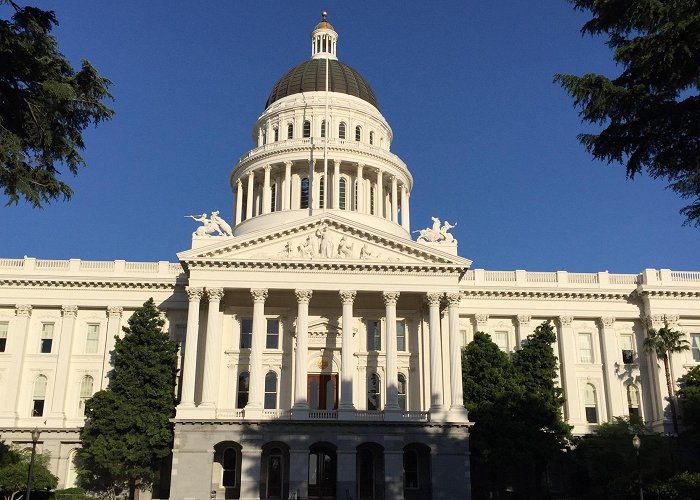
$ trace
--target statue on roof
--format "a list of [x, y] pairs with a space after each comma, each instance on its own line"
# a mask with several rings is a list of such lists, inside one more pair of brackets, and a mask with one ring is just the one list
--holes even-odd
[[440, 219], [436, 217], [431, 217], [433, 222], [432, 227], [415, 231], [413, 233], [420, 233], [416, 241], [423, 243], [456, 243], [456, 239], [454, 237], [449, 231], [456, 227], [456, 223], [453, 225], [446, 221], [441, 225]]

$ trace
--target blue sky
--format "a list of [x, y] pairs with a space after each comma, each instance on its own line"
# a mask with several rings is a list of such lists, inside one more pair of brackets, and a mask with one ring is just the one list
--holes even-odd
[[0, 208], [0, 231], [4, 236], [0, 257], [77, 258], [93, 260], [176, 261], [176, 252], [188, 249], [196, 223], [183, 215], [219, 210], [230, 220], [234, 201], [227, 179], [238, 158], [253, 147], [251, 129], [274, 83], [286, 70], [310, 57], [309, 34], [324, 9], [339, 35], [338, 58], [358, 70], [372, 85], [384, 114], [395, 132], [392, 150], [406, 162], [414, 177], [411, 212], [412, 230], [428, 226], [432, 215], [455, 222], [460, 254], [474, 261], [475, 268], [636, 273], [647, 267], [700, 270], [700, 229], [683, 226], [678, 210], [685, 204], [661, 182], [642, 177], [626, 182], [623, 167], [592, 161], [575, 136], [591, 127], [581, 123], [568, 95], [553, 80], [554, 73], [616, 72], [603, 40], [579, 35], [586, 17], [563, 0], [541, 2], [411, 1], [358, 2], [298, 1], [173, 2], [124, 0], [119, 2], [76, 0], [32, 3], [56, 11], [60, 24], [55, 32], [63, 53], [77, 65], [84, 57], [113, 82], [115, 119], [85, 133], [87, 167], [75, 178], [68, 178], [75, 191], [74, 199], [35, 210], [24, 204]]

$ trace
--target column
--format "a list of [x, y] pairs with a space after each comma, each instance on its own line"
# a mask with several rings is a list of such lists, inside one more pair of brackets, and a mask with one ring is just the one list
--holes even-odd
[[[7, 385], [8, 391], [7, 395], [10, 396], [6, 400], [12, 401], [12, 395], [14, 390], [14, 416], [19, 417], [19, 410], [21, 393], [20, 389], [23, 385], [25, 381], [24, 370], [24, 365], [26, 357], [29, 337], [29, 328], [32, 306], [24, 304], [19, 304], [15, 306], [15, 311], [17, 318], [16, 325], [16, 329], [21, 340], [21, 350], [18, 357], [19, 365], [14, 370], [10, 370], [10, 379]], [[13, 371], [16, 374], [12, 375]]]
[[253, 301], [253, 313], [252, 336], [250, 359], [250, 377], [249, 400], [245, 408], [245, 413], [246, 417], [251, 416], [251, 409], [255, 412], [261, 411], [263, 407], [264, 391], [264, 376], [262, 362], [262, 352], [265, 345], [266, 329], [266, 323], [264, 313], [264, 306], [268, 293], [268, 289], [251, 289], [251, 294]]
[[627, 405], [624, 404], [625, 398], [621, 390], [621, 384], [617, 377], [615, 366], [618, 351], [616, 333], [614, 328], [615, 318], [611, 316], [607, 316], [599, 318], [600, 328], [600, 338], [601, 354], [603, 366], [603, 378], [605, 390], [605, 400], [607, 412], [607, 419], [601, 419], [601, 421], [610, 420], [615, 416], [628, 416]]
[[342, 321], [341, 372], [341, 390], [339, 408], [340, 412], [347, 411], [354, 412], [353, 397], [353, 362], [352, 341], [353, 303], [356, 296], [356, 291], [339, 291], [342, 304]]
[[72, 351], [73, 338], [78, 307], [74, 305], [65, 305], [61, 307], [63, 319], [60, 334], [57, 365], [55, 375], [55, 381], [49, 421], [49, 426], [60, 426], [62, 421], [66, 416], [67, 401], [66, 400], [69, 377], [69, 368]]
[[339, 190], [340, 182], [340, 168], [341, 160], [334, 160], [333, 163], [334, 168], [333, 175], [333, 200], [332, 209], [340, 209], [340, 194]]
[[263, 186], [262, 209], [262, 214], [266, 214], [270, 213], [271, 203], [271, 194], [270, 177], [271, 165], [264, 165], [264, 182]]
[[242, 217], [242, 203], [243, 193], [242, 182], [239, 178], [236, 182], [236, 199], [235, 222], [235, 226], [241, 223]]
[[220, 303], [225, 291], [221, 288], [206, 289], [206, 293], [208, 300], [208, 310], [203, 382], [202, 389], [202, 400], [200, 406], [205, 407], [214, 408], [217, 396], [217, 391], [219, 375], [220, 345], [219, 313]]
[[378, 168], [377, 171], [377, 184], [376, 195], [375, 204], [376, 202], [375, 214], [380, 217], [384, 217], [384, 205], [383, 182], [383, 175], [382, 170]]
[[186, 287], [186, 291], [188, 296], [188, 309], [186, 339], [186, 347], [184, 355], [182, 385], [182, 392], [180, 406], [187, 407], [194, 407], [194, 401], [198, 339], [199, 335], [199, 325], [200, 303], [203, 293], [203, 289], [194, 287]]
[[569, 315], [564, 315], [559, 317], [559, 341], [561, 368], [564, 395], [566, 399], [565, 406], [566, 419], [572, 424], [578, 423], [580, 419], [580, 413], [579, 396], [577, 388], [575, 368], [577, 349], [572, 326], [573, 317]]
[[[653, 352], [643, 354], [640, 349], [639, 354], [640, 362], [643, 358], [647, 365], [649, 384], [651, 390], [646, 392], [652, 394], [653, 408], [653, 413], [651, 416], [655, 424], [664, 424], [666, 420], [665, 409], [668, 403], [668, 393], [663, 365], [663, 361]], [[648, 333], [649, 329], [657, 330], [664, 327], [664, 314], [650, 314], [643, 322], [645, 329], [644, 338], [648, 337]], [[643, 346], [643, 341], [638, 343], [638, 348]], [[651, 309], [647, 306], [647, 310]]]
[[397, 185], [397, 180], [396, 176], [392, 176], [391, 187], [391, 216], [393, 222], [398, 223], [398, 214]]
[[293, 161], [285, 161], [285, 175], [284, 179], [283, 200], [283, 209], [287, 210], [291, 209], [291, 172]]
[[298, 304], [297, 323], [296, 333], [297, 341], [295, 361], [295, 380], [294, 403], [293, 408], [295, 413], [295, 417], [304, 417], [304, 412], [308, 412], [307, 391], [308, 338], [308, 317], [309, 303], [312, 296], [312, 290], [305, 290], [299, 289], [295, 291]]
[[530, 324], [531, 320], [531, 315], [521, 314], [517, 316], [516, 344], [515, 349], [517, 350], [521, 349], [523, 345], [523, 341], [531, 334], [531, 328]]
[[386, 420], [400, 419], [401, 415], [401, 411], [398, 402], [398, 398], [397, 385], [398, 381], [397, 358], [396, 325], [396, 306], [399, 296], [399, 292], [391, 291], [382, 293], [385, 304], [386, 332], [386, 361], [385, 384], [386, 395], [385, 416]]
[[105, 341], [104, 357], [102, 375], [102, 381], [99, 389], [101, 390], [109, 386], [109, 374], [113, 368], [112, 361], [112, 356], [115, 346], [116, 338], [119, 334], [121, 330], [121, 323], [123, 312], [123, 307], [119, 306], [107, 306], [107, 329]]
[[443, 387], [441, 349], [440, 322], [440, 313], [439, 308], [443, 293], [430, 292], [426, 294], [426, 298], [429, 308], [429, 340], [430, 362], [430, 372], [431, 412], [439, 412], [443, 411]]
[[247, 188], [246, 213], [246, 219], [250, 219], [253, 215], [254, 197], [254, 172], [251, 170], [248, 175]]
[[459, 307], [462, 295], [458, 292], [447, 294], [449, 326], [450, 373], [451, 391], [451, 400], [450, 411], [451, 415], [456, 415], [465, 420], [467, 420], [466, 410], [464, 406], [463, 393], [461, 363], [461, 347], [459, 324]]
[[363, 206], [364, 194], [363, 175], [363, 171], [364, 163], [357, 163], [356, 175], [357, 187], [357, 199], [356, 201], [357, 211], [362, 212], [364, 208]]
[[410, 228], [408, 224], [407, 213], [407, 207], [408, 203], [407, 198], [407, 189], [405, 185], [402, 185], [400, 189], [401, 201], [401, 225], [406, 231], [410, 231]]

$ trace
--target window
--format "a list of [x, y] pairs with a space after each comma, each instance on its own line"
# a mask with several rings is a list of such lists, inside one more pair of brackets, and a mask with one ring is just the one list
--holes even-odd
[[639, 402], [639, 392], [637, 386], [633, 384], [627, 385], [627, 395], [629, 415], [630, 419], [637, 419], [640, 417]]
[[375, 214], [375, 187], [371, 185], [370, 190], [370, 214], [373, 215]]
[[398, 373], [398, 384], [397, 388], [398, 396], [398, 404], [400, 408], [405, 412], [407, 408], [407, 387], [406, 378], [404, 374]]
[[273, 409], [277, 408], [277, 374], [274, 372], [268, 372], [265, 377], [264, 409]]
[[293, 139], [294, 131], [294, 127], [292, 123], [289, 123], [287, 129], [287, 139]]
[[357, 211], [358, 209], [358, 182], [356, 179], [353, 184], [353, 210]]
[[324, 119], [321, 123], [320, 136], [323, 138], [327, 137], [326, 136], [326, 123]]
[[228, 448], [223, 452], [222, 467], [222, 480], [221, 485], [224, 487], [231, 488], [236, 486], [236, 480], [237, 454], [235, 448]]
[[355, 141], [360, 141], [361, 139], [361, 128], [360, 126], [356, 126], [355, 131]]
[[367, 410], [380, 410], [381, 403], [381, 399], [380, 380], [376, 373], [371, 373], [367, 381]]
[[273, 130], [274, 138], [274, 142], [277, 142], [279, 139], [279, 132], [278, 128], [274, 128]]
[[598, 423], [596, 392], [595, 387], [591, 384], [586, 384], [585, 391], [585, 405], [586, 421], [589, 423]]
[[7, 322], [4, 322], [0, 323], [0, 352], [5, 352], [9, 325]]
[[311, 124], [309, 120], [303, 122], [303, 138], [309, 138], [311, 134]]
[[593, 363], [592, 342], [590, 333], [583, 333], [578, 335], [579, 345], [579, 363]]
[[629, 364], [634, 363], [634, 358], [633, 339], [632, 335], [621, 335], [620, 340], [621, 349], [622, 355], [622, 359], [624, 364]]
[[396, 324], [397, 348], [398, 351], [406, 351], [406, 332], [405, 323], [402, 321], [397, 321]]
[[404, 450], [403, 458], [404, 480], [404, 489], [419, 489], [418, 458], [418, 454], [416, 450], [409, 450]]
[[369, 144], [372, 145], [373, 145], [374, 137], [374, 132], [372, 131], [370, 131], [369, 136]]
[[279, 349], [279, 323], [278, 319], [267, 319], [267, 325], [266, 348], [269, 349]]
[[240, 348], [251, 348], [252, 344], [252, 319], [242, 319], [240, 325], [241, 325], [240, 338]]
[[50, 353], [52, 349], [53, 333], [54, 327], [54, 323], [42, 323], [40, 353]]
[[33, 393], [33, 401], [31, 415], [33, 417], [39, 417], [43, 416], [44, 407], [46, 390], [47, 386], [47, 378], [43, 375], [39, 375], [35, 380], [34, 384]]
[[301, 181], [300, 204], [300, 208], [304, 209], [309, 207], [309, 179], [304, 177]]
[[339, 125], [339, 138], [342, 139], [346, 139], [346, 124], [343, 122], [342, 121]]
[[100, 324], [87, 324], [87, 332], [85, 350], [85, 354], [96, 354], [98, 351], [99, 336], [99, 332]]
[[496, 331], [493, 335], [493, 341], [503, 352], [508, 352], [508, 331]]
[[89, 375], [85, 375], [81, 381], [80, 394], [79, 408], [84, 414], [85, 410], [85, 402], [91, 397], [93, 393], [93, 389], [94, 381], [93, 377]]
[[692, 357], [694, 362], [700, 362], [700, 334], [691, 334], [691, 347]]
[[267, 134], [266, 130], [262, 130], [262, 145], [265, 145], [267, 142]]
[[238, 382], [237, 405], [236, 407], [240, 409], [245, 407], [248, 403], [249, 391], [249, 372], [243, 372], [239, 375]]
[[381, 351], [381, 325], [380, 321], [375, 320], [371, 320], [367, 322], [367, 351]]
[[325, 178], [324, 176], [320, 176], [319, 185], [319, 206], [320, 208], [324, 208], [325, 198]]
[[347, 182], [345, 178], [341, 178], [339, 181], [339, 207], [342, 211], [346, 209], [346, 186]]
[[271, 184], [271, 188], [270, 207], [270, 212], [275, 212], [276, 210], [276, 204], [277, 188], [277, 184], [276, 182]]

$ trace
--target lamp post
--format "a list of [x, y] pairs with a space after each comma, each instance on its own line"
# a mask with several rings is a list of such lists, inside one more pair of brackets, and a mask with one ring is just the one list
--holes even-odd
[[32, 451], [29, 468], [27, 486], [26, 496], [26, 500], [30, 500], [31, 491], [33, 476], [33, 471], [36, 453], [36, 446], [40, 436], [41, 431], [37, 427], [31, 431], [32, 445]]
[[632, 440], [632, 444], [636, 452], [637, 462], [638, 481], [639, 493], [639, 499], [642, 500], [644, 499], [643, 493], [642, 478], [641, 471], [640, 454], [641, 440], [637, 434], [635, 434]]

